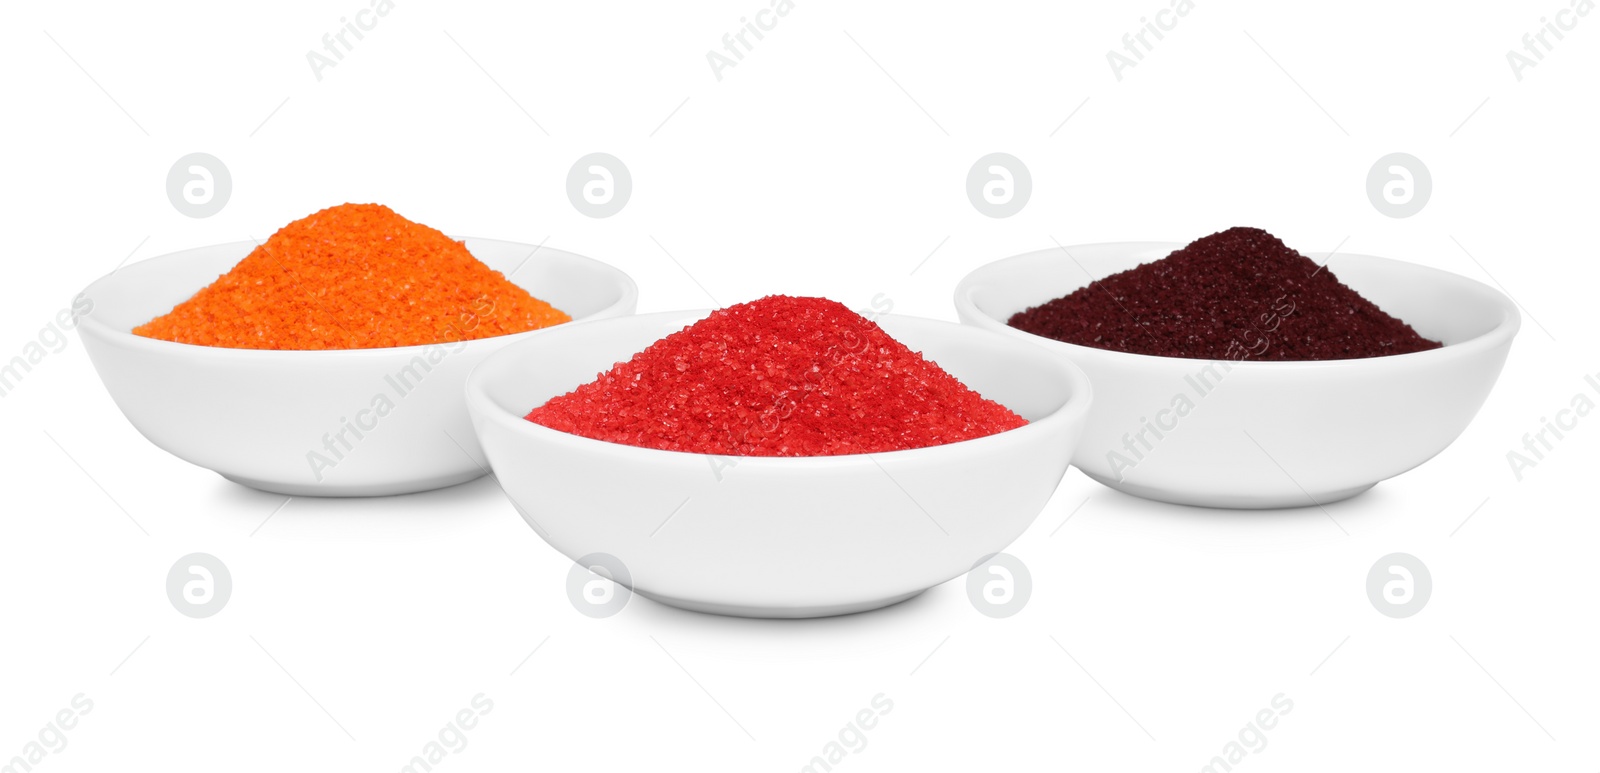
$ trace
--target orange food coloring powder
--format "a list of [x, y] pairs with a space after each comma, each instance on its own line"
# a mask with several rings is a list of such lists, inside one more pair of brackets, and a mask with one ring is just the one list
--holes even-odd
[[536, 298], [472, 256], [463, 244], [434, 229], [408, 220], [379, 204], [341, 204], [285, 225], [225, 274], [168, 313], [132, 329], [136, 335], [182, 343], [229, 348], [289, 350], [361, 349], [448, 343], [517, 333], [571, 321], [569, 315]]

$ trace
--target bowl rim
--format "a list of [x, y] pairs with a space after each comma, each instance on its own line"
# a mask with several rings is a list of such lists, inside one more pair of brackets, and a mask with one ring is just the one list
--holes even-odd
[[[1051, 431], [1062, 425], [1082, 424], [1093, 402], [1093, 388], [1088, 375], [1076, 364], [1041, 347], [1014, 340], [1004, 345], [1021, 344], [1015, 351], [1019, 356], [1031, 357], [1056, 369], [1067, 380], [1069, 393], [1062, 405], [1048, 414], [1017, 428], [977, 438], [912, 449], [817, 456], [741, 456], [650, 448], [590, 438], [537, 424], [503, 407], [490, 396], [485, 385], [489, 371], [506, 361], [523, 356], [522, 350], [552, 343], [549, 337], [517, 343], [496, 352], [475, 366], [466, 381], [466, 400], [469, 412], [508, 428], [525, 442], [552, 443], [575, 452], [617, 454], [644, 462], [650, 459], [733, 459], [737, 465], [777, 468], [818, 468], [854, 466], [886, 458], [898, 462], [931, 461], [940, 455], [958, 452], [980, 454], [1002, 443], [1020, 443], [1037, 434]], [[713, 312], [713, 308], [659, 312], [572, 324], [567, 330], [604, 325], [644, 324], [683, 320], [685, 327]], [[874, 319], [890, 318], [944, 328], [959, 335], [997, 336], [993, 332], [954, 322], [910, 315], [884, 314]]]
[[[622, 270], [602, 261], [556, 248], [498, 239], [455, 235], [447, 235], [458, 242], [483, 242], [530, 248], [530, 259], [535, 252], [551, 252], [556, 259], [569, 261], [606, 276], [620, 292], [615, 302], [591, 314], [547, 327], [490, 337], [404, 346], [342, 349], [259, 349], [211, 346], [170, 341], [137, 335], [128, 330], [114, 328], [95, 317], [92, 311], [82, 316], [77, 325], [81, 334], [88, 332], [124, 348], [176, 355], [205, 353], [209, 356], [264, 359], [355, 357], [420, 357], [435, 346], [486, 346], [493, 342], [505, 343], [556, 327], [618, 314], [636, 306], [638, 297], [638, 284]], [[244, 259], [260, 242], [253, 239], [187, 248], [144, 259], [118, 268], [92, 281], [77, 294], [94, 302], [96, 287], [104, 291], [118, 273], [133, 267], [159, 262], [176, 264], [197, 259], [197, 254], [214, 250], [237, 248], [243, 252], [233, 265]]]
[[971, 296], [983, 286], [1000, 284], [985, 277], [1005, 266], [1059, 250], [1071, 257], [1072, 249], [1119, 248], [1126, 250], [1180, 249], [1183, 243], [1151, 241], [1123, 241], [1087, 243], [1044, 248], [988, 262], [970, 271], [956, 284], [953, 302], [963, 322], [974, 319], [973, 326], [1032, 341], [1072, 357], [1130, 358], [1133, 362], [1148, 361], [1166, 363], [1230, 363], [1230, 369], [1240, 368], [1260, 371], [1339, 367], [1382, 367], [1371, 363], [1427, 363], [1435, 359], [1460, 356], [1496, 348], [1509, 342], [1521, 328], [1521, 313], [1516, 303], [1500, 290], [1471, 278], [1433, 267], [1396, 259], [1350, 252], [1301, 252], [1308, 257], [1323, 257], [1325, 265], [1333, 260], [1366, 262], [1381, 267], [1404, 267], [1466, 285], [1494, 301], [1501, 311], [1501, 319], [1485, 332], [1465, 340], [1422, 351], [1373, 357], [1315, 360], [1227, 360], [1223, 358], [1175, 357], [1116, 351], [1066, 342], [1017, 329], [981, 310]]

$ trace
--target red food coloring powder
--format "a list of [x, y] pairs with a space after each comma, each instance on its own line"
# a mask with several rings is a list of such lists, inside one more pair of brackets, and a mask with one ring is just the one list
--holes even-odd
[[1332, 273], [1262, 229], [1235, 227], [1197, 240], [1164, 258], [1096, 281], [1070, 294], [1013, 315], [1007, 323], [1014, 328], [1072, 344], [1131, 353], [1182, 358], [1282, 361], [1355, 359], [1409, 353], [1441, 347], [1341, 283]]
[[938, 366], [889, 336], [878, 325], [827, 299], [771, 296], [713, 312], [706, 318], [664, 338], [590, 382], [531, 411], [526, 419], [544, 426], [598, 440], [664, 450], [735, 456], [824, 456], [912, 449], [983, 437], [1027, 424], [1026, 420], [996, 402], [985, 399]]

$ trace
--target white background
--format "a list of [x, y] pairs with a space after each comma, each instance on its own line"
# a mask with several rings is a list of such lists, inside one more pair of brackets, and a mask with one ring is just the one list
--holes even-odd
[[[1294, 704], [1243, 770], [1593, 770], [1600, 765], [1593, 470], [1600, 455], [1600, 418], [1587, 418], [1519, 483], [1505, 456], [1600, 373], [1593, 314], [1598, 14], [1591, 13], [1518, 81], [1505, 55], [1570, 0], [1489, 4], [1352, 2], [1313, 6], [1203, 0], [1119, 83], [1105, 56], [1168, 0], [1107, 4], [874, 5], [803, 0], [719, 83], [705, 57], [767, 0], [570, 8], [403, 1], [318, 82], [304, 57], [367, 1], [333, 2], [6, 5], [0, 39], [3, 224], [0, 359], [15, 356], [77, 291], [124, 260], [253, 237], [332, 203], [378, 201], [447, 232], [547, 244], [612, 262], [639, 281], [642, 312], [733, 303], [775, 292], [826, 295], [861, 309], [882, 292], [898, 312], [954, 319], [950, 296], [958, 277], [987, 261], [1060, 243], [1191, 239], [1235, 224], [1264, 227], [1305, 251], [1341, 249], [1424, 263], [1502, 286], [1525, 308], [1524, 326], [1489, 403], [1457, 443], [1425, 466], [1330, 508], [1348, 537], [1318, 511], [1217, 512], [1154, 504], [1111, 492], [1074, 472], [1012, 553], [1028, 563], [1036, 585], [1029, 606], [1010, 620], [979, 616], [958, 580], [884, 612], [808, 622], [746, 621], [686, 613], [637, 599], [617, 617], [591, 621], [568, 604], [565, 561], [524, 524], [491, 481], [401, 498], [284, 502], [173, 458], [138, 437], [100, 386], [75, 333], [0, 401], [5, 502], [0, 533], [0, 763], [18, 753], [80, 691], [95, 705], [38, 768], [64, 770], [398, 770], [480, 692], [495, 706], [439, 769], [800, 769], [880, 692], [895, 705], [839, 769], [1200, 769], [1280, 692]], [[192, 621], [169, 606], [163, 579], [176, 558], [212, 552], [232, 568], [234, 597], [217, 617]], [[618, 155], [633, 170], [634, 198], [609, 220], [580, 216], [563, 191], [568, 167], [594, 150]], [[196, 150], [218, 155], [231, 169], [235, 191], [221, 213], [198, 221], [177, 213], [163, 191], [168, 167]], [[1010, 219], [983, 218], [966, 200], [963, 179], [977, 157], [1001, 150], [1032, 169], [1033, 200]], [[1413, 553], [1432, 569], [1434, 597], [1418, 616], [1389, 620], [1368, 603], [1364, 576], [1380, 555]], [[1368, 203], [1364, 177], [1379, 156], [1412, 152], [1432, 169], [1434, 197], [1418, 216], [1390, 220]]]

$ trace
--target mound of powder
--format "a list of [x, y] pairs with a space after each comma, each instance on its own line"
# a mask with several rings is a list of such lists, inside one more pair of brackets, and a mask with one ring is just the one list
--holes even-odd
[[462, 243], [378, 204], [342, 204], [285, 225], [220, 278], [168, 312], [132, 330], [137, 335], [183, 343], [230, 348], [298, 350], [355, 349], [446, 343], [517, 333], [570, 321], [569, 315], [536, 298], [472, 256]]
[[820, 456], [904, 450], [978, 438], [1024, 425], [1028, 422], [1000, 404], [987, 400], [932, 362], [892, 338], [877, 325], [836, 302], [824, 299], [773, 296], [715, 311], [706, 318], [664, 338], [586, 384], [535, 409], [525, 418], [544, 426], [594, 439], [656, 449], [736, 456]]
[[1262, 229], [1236, 227], [1199, 239], [1164, 258], [1096, 281], [1070, 294], [1013, 315], [1007, 323], [1014, 328], [1064, 342], [1122, 352], [1182, 358], [1283, 361], [1352, 359], [1409, 353], [1440, 347], [1340, 282], [1333, 274]]

